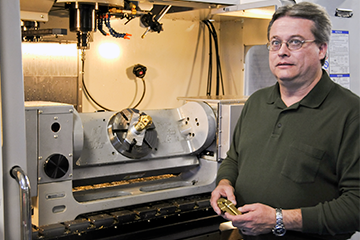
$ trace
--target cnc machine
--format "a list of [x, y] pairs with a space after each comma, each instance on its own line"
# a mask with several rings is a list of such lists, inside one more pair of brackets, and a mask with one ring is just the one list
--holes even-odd
[[[249, 0], [227, 1], [223, 0], [187, 1], [161, 1], [81, 0], [77, 1], [21, 0], [19, 5], [14, 1], [0, 0], [0, 57], [2, 108], [2, 128], [3, 144], [1, 157], [3, 177], [0, 183], [5, 191], [0, 196], [4, 211], [0, 213], [0, 238], [9, 239], [155, 239], [183, 239], [207, 234], [217, 230], [223, 219], [215, 215], [209, 204], [210, 194], [215, 186], [216, 172], [229, 147], [232, 132], [242, 109], [245, 99], [227, 96], [180, 98], [185, 103], [180, 107], [155, 109], [125, 108], [119, 111], [82, 112], [80, 100], [71, 104], [45, 101], [27, 101], [24, 105], [21, 52], [21, 40], [28, 42], [42, 41], [48, 36], [58, 37], [66, 34], [66, 29], [44, 29], [37, 26], [38, 22], [47, 22], [51, 7], [67, 11], [69, 20], [68, 34], [74, 34], [77, 47], [81, 53], [77, 57], [82, 58], [92, 43], [94, 31], [116, 38], [130, 38], [130, 34], [116, 32], [111, 26], [111, 19], [122, 19], [129, 21], [139, 18], [144, 29], [142, 37], [163, 31], [162, 17], [172, 11], [186, 11], [196, 9], [206, 9], [206, 16], [222, 15], [226, 17], [248, 17], [249, 9], [260, 7], [272, 11], [277, 7], [294, 1], [276, 0]], [[346, 16], [349, 7], [335, 1], [327, 6], [329, 10], [338, 9], [343, 15], [334, 26], [339, 30], [352, 19]], [[19, 209], [17, 199], [19, 194], [13, 177], [23, 183], [30, 182], [31, 188], [25, 187], [20, 192], [22, 200], [29, 198]], [[223, 72], [242, 71], [238, 62], [231, 59], [224, 58], [230, 68]], [[239, 26], [244, 21], [225, 21], [221, 28], [232, 31], [234, 26]], [[231, 38], [240, 39], [233, 33], [230, 38], [223, 38], [223, 43], [228, 45], [231, 52], [233, 44]], [[335, 38], [344, 37], [346, 46], [349, 41], [349, 33], [345, 31]], [[346, 71], [346, 84], [351, 80]], [[353, 80], [357, 73], [352, 71]], [[241, 45], [241, 51], [248, 47]], [[20, 37], [20, 18], [22, 22]], [[334, 71], [335, 78], [340, 78]], [[8, 22], [17, 26], [10, 26]], [[83, 69], [76, 69], [83, 73]]]
[[241, 111], [244, 100], [238, 99], [191, 99], [184, 106], [174, 109], [150, 110], [142, 112], [136, 109], [126, 109], [120, 112], [78, 113], [72, 105], [47, 102], [26, 102], [26, 125], [28, 168], [28, 176], [32, 184], [33, 230], [33, 239], [66, 236], [117, 226], [136, 222], [153, 221], [190, 212], [210, 214], [209, 194], [214, 187], [220, 155], [226, 154], [221, 148], [227, 149], [232, 130]]

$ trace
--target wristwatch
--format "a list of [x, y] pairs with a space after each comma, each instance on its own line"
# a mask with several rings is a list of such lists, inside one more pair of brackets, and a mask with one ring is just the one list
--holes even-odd
[[284, 236], [286, 232], [286, 230], [284, 226], [283, 220], [282, 209], [280, 208], [276, 208], [276, 224], [274, 228], [272, 230], [273, 234], [277, 236]]

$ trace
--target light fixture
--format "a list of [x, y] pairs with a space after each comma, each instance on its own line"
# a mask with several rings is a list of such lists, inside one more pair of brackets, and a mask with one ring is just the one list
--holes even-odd
[[225, 11], [220, 12], [216, 12], [216, 15], [224, 16], [239, 17], [251, 18], [266, 19], [271, 19], [273, 14], [275, 11], [275, 6], [262, 7], [256, 8], [245, 9], [241, 9], [240, 10], [238, 6], [232, 6], [225, 8]]
[[23, 42], [22, 45], [22, 51], [23, 55], [46, 56], [77, 56], [77, 49], [76, 44], [69, 44], [49, 43], [45, 43], [41, 42], [31, 43]]
[[121, 52], [120, 49], [119, 45], [118, 45], [114, 43], [108, 42], [104, 42], [99, 45], [98, 49], [100, 56], [101, 56], [106, 59], [115, 59], [119, 57]]

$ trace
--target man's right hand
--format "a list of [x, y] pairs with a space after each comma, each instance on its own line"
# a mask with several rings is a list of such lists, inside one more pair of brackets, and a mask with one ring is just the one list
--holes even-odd
[[236, 199], [234, 193], [234, 189], [229, 180], [225, 179], [222, 179], [212, 193], [211, 196], [210, 202], [212, 207], [217, 214], [220, 215], [223, 213], [221, 211], [217, 204], [217, 200], [222, 197], [224, 197], [231, 201], [235, 206], [236, 204]]

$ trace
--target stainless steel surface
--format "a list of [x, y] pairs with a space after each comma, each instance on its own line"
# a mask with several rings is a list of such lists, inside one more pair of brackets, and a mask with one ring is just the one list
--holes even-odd
[[156, 172], [166, 172], [167, 169], [172, 169], [173, 172], [176, 168], [176, 172], [188, 170], [194, 168], [196, 169], [200, 162], [197, 156], [187, 156], [185, 157], [170, 157], [166, 159], [158, 158], [160, 159], [153, 159], [150, 161], [138, 161], [127, 159], [131, 161], [126, 162], [120, 167], [115, 167], [112, 165], [106, 164], [100, 165], [102, 164], [95, 165], [95, 167], [88, 167], [80, 168], [75, 166], [73, 170], [74, 173], [73, 180], [77, 180], [97, 178], [108, 176], [117, 175], [118, 178], [121, 179], [133, 178], [134, 176], [141, 177], [145, 176], [149, 172], [155, 173]]
[[235, 96], [203, 96], [201, 97], [179, 97], [178, 99], [187, 101], [204, 102], [208, 103], [214, 110], [216, 115], [217, 123], [217, 143], [214, 150], [219, 161], [225, 158], [228, 150], [230, 146], [232, 139], [232, 134], [237, 123], [239, 117], [243, 108], [246, 98], [243, 98]]
[[[65, 103], [71, 104], [75, 106], [79, 106], [79, 102], [77, 98], [78, 94], [77, 76], [71, 77], [63, 76], [65, 77], [58, 77], [53, 75], [41, 77], [42, 76], [31, 76], [24, 72], [25, 101], [49, 101]], [[76, 65], [76, 61], [74, 64]]]
[[[75, 108], [81, 113], [81, 95], [78, 78], [79, 77], [78, 64], [78, 52], [75, 44], [38, 43], [22, 43], [23, 57], [22, 61], [23, 63], [24, 83], [25, 95], [25, 101], [49, 101], [54, 102], [67, 103], [75, 106]], [[52, 51], [52, 55], [48, 53]]]
[[80, 157], [82, 152], [84, 141], [83, 127], [79, 113], [75, 110], [74, 112], [73, 110], [73, 161], [76, 162]]
[[[73, 193], [73, 182], [69, 180], [67, 181], [39, 184], [38, 189], [39, 195], [33, 203], [36, 207], [34, 210], [33, 223], [38, 226], [72, 220], [82, 214], [95, 212], [147, 203], [155, 202], [161, 200], [187, 196], [209, 192], [213, 190], [215, 186], [215, 178], [218, 166], [217, 162], [203, 159], [199, 159], [200, 165], [183, 172], [178, 182], [171, 180], [166, 183], [168, 188], [162, 188], [164, 183], [160, 182], [137, 184], [129, 184], [115, 189], [111, 192], [107, 189], [95, 191], [82, 192], [78, 195]], [[121, 169], [122, 165], [115, 167]], [[143, 189], [144, 185], [148, 187]], [[173, 181], [173, 186], [170, 185]]]
[[[164, 158], [172, 158], [199, 153], [207, 147], [215, 140], [216, 124], [215, 116], [211, 107], [204, 103], [190, 102], [176, 109], [151, 110], [143, 111], [152, 118], [153, 123], [158, 136], [158, 146], [147, 155], [141, 157], [143, 166], [149, 166], [148, 170], [155, 169], [160, 166], [158, 164], [154, 165], [148, 161]], [[79, 160], [75, 161], [78, 168], [90, 166], [119, 163], [123, 162], [126, 163], [137, 162], [135, 161], [130, 161], [128, 157], [123, 155], [121, 149], [115, 148], [111, 140], [113, 135], [108, 133], [113, 127], [113, 121], [117, 122], [117, 116], [121, 113], [107, 112], [100, 112], [96, 113], [81, 113], [80, 116], [82, 120], [84, 131], [84, 149]], [[163, 161], [164, 165], [171, 161]], [[183, 166], [179, 162], [178, 167]], [[121, 137], [117, 140], [121, 141]], [[152, 129], [147, 130], [152, 131]]]
[[270, 70], [269, 65], [269, 60], [268, 58], [269, 52], [266, 45], [257, 45], [253, 46], [247, 51], [245, 59], [245, 75], [244, 77], [245, 81], [244, 85], [245, 85], [244, 95], [249, 96], [253, 93], [261, 88], [267, 87], [275, 84], [277, 80], [276, 79]]
[[218, 120], [219, 118], [218, 125], [218, 156], [220, 160], [225, 159], [231, 143], [233, 138], [232, 134], [238, 121], [238, 119], [244, 106], [244, 102], [240, 102], [238, 103], [219, 103], [218, 108], [219, 115]]
[[19, 185], [19, 192], [20, 212], [21, 220], [20, 224], [21, 236], [21, 240], [31, 240], [32, 238], [32, 234], [31, 213], [31, 209], [30, 188], [30, 183], [28, 178], [24, 172], [20, 167], [14, 167], [11, 172], [12, 176], [16, 179]]
[[[37, 165], [36, 171], [28, 173], [29, 177], [33, 183], [42, 183], [72, 179], [73, 151], [74, 147], [73, 143], [73, 139], [77, 140], [81, 147], [81, 138], [75, 138], [74, 136], [76, 132], [73, 121], [75, 108], [71, 105], [67, 104], [44, 102], [25, 102], [26, 110], [26, 115], [27, 123], [26, 127], [27, 139], [32, 139], [31, 141], [27, 141], [28, 145], [27, 154], [28, 166], [33, 169], [32, 165]], [[50, 172], [58, 171], [64, 171], [61, 177], [58, 173], [55, 177]], [[32, 196], [38, 195], [36, 191], [32, 191]], [[67, 164], [68, 168], [64, 168], [63, 164]]]

